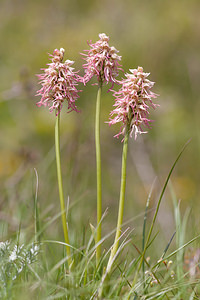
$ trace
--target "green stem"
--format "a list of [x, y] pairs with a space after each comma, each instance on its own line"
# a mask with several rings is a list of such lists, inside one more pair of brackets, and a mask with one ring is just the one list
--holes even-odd
[[[99, 86], [97, 95], [96, 106], [95, 128], [95, 136], [96, 156], [96, 162], [97, 182], [97, 221], [96, 242], [97, 245], [100, 242], [101, 238], [101, 228], [102, 208], [102, 197], [101, 168], [101, 160], [100, 139], [100, 110], [101, 98], [102, 86], [102, 82], [99, 82]], [[101, 258], [101, 244], [100, 244], [96, 246], [96, 266], [98, 266]]]
[[119, 209], [118, 214], [117, 228], [114, 242], [113, 247], [111, 251], [110, 257], [108, 262], [107, 269], [108, 274], [110, 273], [112, 265], [113, 258], [114, 258], [117, 252], [119, 244], [119, 240], [121, 235], [121, 229], [123, 221], [124, 204], [125, 200], [126, 179], [126, 171], [127, 161], [128, 143], [129, 135], [129, 131], [127, 128], [126, 133], [124, 139], [123, 149], [122, 158], [121, 180], [120, 195]]
[[66, 250], [68, 258], [68, 266], [70, 270], [70, 268], [72, 264], [71, 252], [69, 244], [68, 229], [67, 224], [66, 211], [64, 197], [63, 191], [62, 174], [61, 169], [60, 150], [60, 113], [58, 113], [57, 117], [56, 115], [55, 132], [55, 150], [56, 154], [57, 174], [58, 182], [59, 194], [61, 210], [61, 214], [63, 229], [65, 242], [66, 244]]

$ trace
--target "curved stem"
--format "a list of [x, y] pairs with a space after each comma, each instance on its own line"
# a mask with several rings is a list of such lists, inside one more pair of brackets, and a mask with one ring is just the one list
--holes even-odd
[[96, 106], [95, 128], [95, 136], [96, 156], [96, 162], [97, 182], [97, 221], [96, 242], [96, 265], [98, 266], [100, 261], [101, 255], [101, 246], [100, 242], [101, 238], [101, 228], [102, 208], [102, 197], [101, 168], [101, 161], [100, 140], [100, 108], [101, 100], [102, 84], [100, 81], [97, 95]]
[[63, 190], [62, 173], [61, 169], [60, 150], [60, 113], [58, 113], [57, 117], [56, 115], [55, 132], [55, 146], [56, 158], [57, 170], [57, 174], [59, 193], [60, 203], [61, 211], [62, 225], [63, 227], [64, 237], [66, 245], [66, 250], [68, 258], [68, 266], [70, 270], [70, 268], [72, 264], [71, 251], [69, 244], [68, 229], [67, 224], [66, 211], [64, 197]]
[[127, 156], [128, 148], [128, 146], [129, 132], [127, 128], [126, 133], [124, 139], [123, 149], [122, 158], [121, 180], [119, 207], [118, 214], [117, 228], [114, 242], [109, 259], [107, 267], [107, 271], [108, 275], [110, 273], [113, 261], [114, 258], [117, 253], [120, 238], [121, 234], [121, 229], [123, 221], [124, 204], [125, 200], [126, 179]]

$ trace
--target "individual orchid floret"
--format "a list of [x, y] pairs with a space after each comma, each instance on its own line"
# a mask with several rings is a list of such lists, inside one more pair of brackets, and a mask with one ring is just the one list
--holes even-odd
[[121, 81], [121, 88], [113, 94], [115, 98], [114, 110], [110, 114], [110, 118], [109, 125], [115, 124], [122, 121], [122, 125], [120, 131], [115, 137], [119, 137], [122, 133], [123, 137], [127, 131], [132, 138], [133, 132], [136, 140], [138, 134], [145, 133], [142, 128], [143, 126], [149, 128], [152, 121], [148, 117], [149, 113], [149, 109], [151, 106], [154, 110], [158, 105], [153, 103], [152, 99], [157, 97], [158, 95], [152, 92], [151, 89], [154, 85], [154, 83], [147, 79], [150, 73], [144, 73], [142, 67], [138, 67], [137, 69], [130, 69], [131, 74], [125, 74], [126, 78]]
[[85, 70], [85, 74], [83, 78], [84, 84], [88, 82], [92, 77], [96, 75], [99, 83], [103, 83], [106, 82], [107, 84], [110, 82], [112, 83], [112, 87], [117, 82], [116, 78], [118, 75], [120, 69], [121, 71], [121, 66], [119, 62], [122, 58], [116, 53], [120, 52], [116, 50], [115, 47], [110, 47], [108, 43], [109, 37], [104, 33], [98, 35], [100, 39], [95, 43], [93, 45], [92, 42], [88, 42], [89, 47], [90, 45], [90, 50], [85, 50], [88, 54], [81, 54], [85, 56], [83, 59], [87, 62], [83, 66]]
[[75, 102], [79, 96], [78, 95], [79, 90], [77, 90], [76, 86], [80, 80], [80, 78], [71, 66], [75, 62], [68, 60], [62, 63], [65, 51], [62, 47], [60, 50], [56, 49], [54, 50], [53, 55], [49, 54], [50, 58], [52, 62], [47, 64], [48, 68], [42, 69], [45, 73], [37, 75], [40, 80], [40, 84], [42, 85], [42, 88], [38, 90], [36, 96], [41, 96], [41, 100], [37, 104], [39, 107], [43, 105], [49, 107], [50, 112], [56, 109], [56, 114], [60, 113], [62, 107], [65, 100], [67, 100], [69, 112], [72, 111], [78, 111]]

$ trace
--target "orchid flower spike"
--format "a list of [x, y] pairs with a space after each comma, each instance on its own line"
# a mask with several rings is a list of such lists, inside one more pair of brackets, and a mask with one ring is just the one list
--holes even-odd
[[56, 109], [56, 113], [59, 114], [62, 108], [64, 101], [67, 100], [69, 112], [74, 111], [78, 112], [75, 102], [79, 96], [78, 95], [79, 90], [77, 90], [76, 86], [80, 80], [80, 77], [76, 74], [79, 72], [74, 72], [74, 68], [70, 66], [75, 62], [68, 60], [62, 63], [65, 51], [62, 47], [60, 50], [56, 49], [54, 50], [53, 55], [49, 54], [51, 63], [47, 64], [48, 67], [45, 69], [41, 69], [45, 73], [37, 75], [40, 80], [40, 83], [43, 87], [37, 91], [36, 96], [41, 96], [41, 100], [37, 104], [38, 108], [43, 105], [49, 107], [50, 112]]
[[122, 70], [119, 61], [121, 60], [121, 56], [116, 53], [120, 52], [116, 50], [115, 47], [110, 47], [108, 43], [109, 37], [104, 33], [98, 35], [100, 39], [95, 43], [93, 45], [92, 42], [88, 42], [89, 47], [90, 45], [90, 50], [85, 50], [88, 54], [81, 54], [85, 56], [83, 59], [87, 62], [83, 66], [85, 70], [85, 74], [83, 78], [84, 85], [93, 78], [96, 74], [98, 82], [102, 83], [106, 82], [108, 84], [110, 81], [114, 86], [114, 83], [117, 83], [116, 77], [118, 76], [119, 70]]
[[154, 110], [159, 105], [152, 102], [152, 99], [157, 97], [158, 95], [152, 92], [151, 89], [154, 85], [154, 83], [147, 79], [150, 73], [144, 73], [142, 67], [138, 67], [137, 69], [130, 69], [130, 74], [125, 74], [126, 78], [121, 81], [121, 88], [113, 93], [115, 100], [115, 104], [113, 105], [115, 108], [110, 114], [110, 118], [109, 125], [115, 124], [122, 121], [122, 125], [120, 131], [115, 137], [124, 136], [128, 129], [128, 131], [130, 136], [132, 136], [133, 132], [136, 140], [138, 134], [145, 133], [147, 132], [142, 129], [143, 126], [149, 128], [150, 128], [150, 123], [154, 122], [148, 118], [149, 113], [149, 109], [151, 106]]

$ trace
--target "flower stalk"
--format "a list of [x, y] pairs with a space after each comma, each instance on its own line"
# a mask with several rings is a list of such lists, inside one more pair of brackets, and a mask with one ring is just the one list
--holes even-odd
[[98, 266], [100, 261], [101, 255], [101, 246], [100, 242], [101, 238], [101, 228], [102, 208], [102, 187], [101, 166], [101, 159], [100, 138], [100, 113], [101, 99], [102, 87], [102, 83], [103, 82], [99, 81], [98, 91], [97, 95], [96, 106], [95, 129], [95, 136], [96, 156], [96, 165], [97, 185], [97, 219], [96, 240], [96, 266]]
[[118, 82], [116, 78], [118, 75], [120, 69], [121, 71], [121, 66], [118, 62], [121, 60], [121, 56], [117, 55], [118, 51], [112, 46], [111, 48], [109, 45], [109, 38], [104, 32], [99, 35], [99, 40], [93, 44], [92, 42], [88, 42], [90, 49], [84, 51], [88, 53], [82, 53], [83, 59], [87, 62], [82, 66], [85, 70], [85, 74], [83, 78], [83, 83], [85, 84], [89, 81], [95, 76], [97, 77], [98, 85], [98, 90], [96, 104], [95, 129], [96, 162], [97, 182], [97, 225], [95, 241], [96, 245], [96, 266], [98, 267], [100, 261], [101, 255], [101, 232], [102, 210], [102, 194], [101, 171], [101, 162], [100, 139], [100, 116], [101, 96], [102, 88], [103, 84], [111, 83], [112, 84], [111, 88]]
[[116, 233], [114, 243], [111, 252], [107, 267], [107, 274], [109, 275], [110, 272], [119, 247], [119, 242], [121, 234], [121, 230], [123, 219], [124, 205], [125, 199], [126, 177], [127, 154], [128, 150], [128, 143], [129, 135], [131, 138], [134, 132], [135, 140], [138, 134], [144, 133], [142, 126], [150, 128], [150, 123], [153, 121], [148, 118], [149, 113], [149, 109], [151, 106], [154, 110], [157, 105], [152, 102], [152, 98], [156, 98], [158, 96], [150, 90], [153, 87], [154, 83], [148, 80], [149, 73], [144, 73], [142, 67], [138, 67], [137, 69], [130, 69], [131, 74], [125, 74], [126, 78], [121, 81], [121, 87], [118, 92], [114, 92], [115, 99], [114, 110], [110, 114], [110, 120], [109, 125], [115, 124], [119, 122], [122, 123], [119, 133], [115, 137], [123, 136], [123, 146], [122, 161], [121, 180], [120, 197], [119, 204], [118, 217]]
[[55, 130], [55, 149], [56, 155], [57, 173], [58, 185], [60, 202], [61, 214], [63, 230], [66, 247], [67, 258], [69, 270], [72, 265], [71, 251], [70, 246], [69, 239], [67, 222], [66, 211], [65, 203], [64, 198], [63, 188], [62, 173], [61, 168], [60, 149], [60, 115], [59, 113], [56, 117]]
[[124, 205], [125, 201], [126, 179], [127, 161], [128, 146], [129, 134], [128, 125], [126, 128], [126, 132], [124, 137], [123, 146], [122, 158], [121, 177], [120, 196], [119, 204], [118, 217], [116, 233], [114, 242], [109, 259], [107, 267], [107, 271], [108, 275], [110, 273], [113, 261], [114, 258], [117, 252], [119, 246], [119, 242], [121, 234], [121, 230], [123, 221]]
[[67, 258], [69, 270], [72, 266], [71, 250], [69, 242], [68, 230], [66, 212], [63, 190], [62, 173], [61, 169], [60, 150], [60, 113], [63, 106], [66, 101], [67, 104], [68, 112], [74, 111], [78, 112], [75, 102], [79, 96], [77, 93], [81, 91], [76, 88], [80, 79], [77, 73], [72, 66], [74, 62], [70, 60], [63, 62], [64, 54], [65, 50], [61, 47], [60, 50], [56, 49], [54, 50], [53, 54], [49, 54], [51, 63], [47, 64], [48, 67], [46, 69], [42, 69], [43, 73], [38, 75], [39, 80], [42, 87], [37, 91], [36, 96], [41, 96], [41, 98], [37, 105], [39, 107], [43, 106], [48, 107], [50, 112], [55, 110], [56, 114], [55, 131], [55, 147], [57, 170], [58, 185], [60, 202], [62, 223], [64, 235], [65, 242], [66, 246]]

